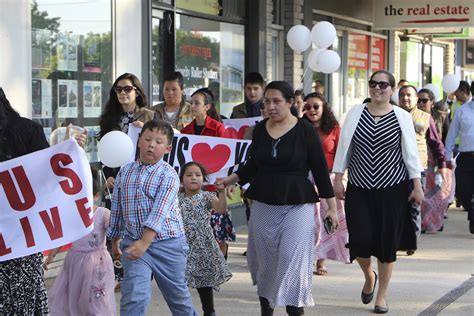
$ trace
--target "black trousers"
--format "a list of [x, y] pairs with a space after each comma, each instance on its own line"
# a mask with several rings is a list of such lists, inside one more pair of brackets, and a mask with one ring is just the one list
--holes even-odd
[[213, 297], [213, 289], [210, 287], [204, 287], [202, 288], [197, 288], [197, 290], [199, 294], [204, 314], [204, 316], [213, 315], [214, 311], [215, 312], [214, 308]]
[[474, 187], [474, 152], [465, 153], [461, 152], [456, 160], [457, 166], [455, 170], [456, 186], [456, 197], [458, 198], [462, 205], [468, 213], [468, 220], [474, 220], [474, 207], [473, 203]]
[[[272, 316], [274, 312], [274, 310], [270, 305], [269, 301], [265, 298], [263, 297], [259, 297], [261, 308], [261, 316]], [[286, 311], [289, 316], [293, 316], [304, 315], [304, 307], [286, 306]]]

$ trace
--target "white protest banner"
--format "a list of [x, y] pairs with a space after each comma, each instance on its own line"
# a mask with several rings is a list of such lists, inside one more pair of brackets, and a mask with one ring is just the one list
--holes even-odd
[[92, 211], [93, 202], [92, 193], [92, 176], [86, 154], [78, 144], [72, 139], [49, 148], [14, 159], [0, 163], [0, 261], [12, 259], [54, 248], [73, 242], [90, 232], [93, 228]]
[[130, 162], [132, 162], [135, 160], [137, 149], [139, 136], [141, 132], [141, 128], [136, 127], [130, 123], [128, 131], [128, 135], [131, 139], [134, 146], [133, 154], [131, 157]]
[[231, 119], [226, 119], [222, 120], [225, 127], [225, 137], [228, 138], [239, 139], [243, 139], [243, 137], [247, 128], [256, 124], [264, 118], [261, 117], [251, 117], [253, 118]]
[[449, 1], [441, 0], [378, 0], [374, 2], [374, 29], [410, 29], [440, 27], [464, 27], [473, 26], [474, 20], [474, 1], [470, 0], [453, 0]]
[[[165, 155], [164, 160], [168, 162], [179, 173], [180, 167], [186, 163], [192, 161], [196, 161], [201, 163], [207, 168], [209, 175], [209, 180], [212, 181], [217, 177], [225, 176], [229, 174], [233, 171], [233, 167], [245, 161], [248, 157], [248, 149], [251, 141], [245, 140], [214, 137], [184, 134], [175, 134], [172, 143], [172, 150], [169, 154]], [[128, 134], [135, 145], [138, 143], [138, 137], [142, 129], [130, 126]]]
[[215, 178], [225, 176], [229, 174], [233, 171], [235, 166], [245, 161], [248, 157], [248, 150], [252, 141], [215, 137], [179, 134], [174, 137], [172, 145], [172, 150], [169, 154], [165, 155], [164, 160], [168, 162], [179, 173], [180, 167], [186, 163], [192, 161], [198, 162], [205, 166], [209, 174], [209, 179], [211, 183]]

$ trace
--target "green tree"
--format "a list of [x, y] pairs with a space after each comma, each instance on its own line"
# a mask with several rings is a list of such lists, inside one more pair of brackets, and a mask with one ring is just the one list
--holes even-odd
[[39, 11], [38, 6], [36, 0], [33, 0], [31, 6], [31, 11], [32, 27], [35, 28], [42, 29], [46, 29], [56, 33], [59, 32], [60, 21], [60, 17], [48, 18], [48, 13], [45, 11]]

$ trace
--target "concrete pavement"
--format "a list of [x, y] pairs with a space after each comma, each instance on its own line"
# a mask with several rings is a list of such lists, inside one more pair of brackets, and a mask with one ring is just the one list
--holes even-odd
[[[449, 218], [445, 222], [444, 232], [423, 234], [419, 241], [419, 250], [411, 257], [400, 252], [393, 274], [388, 297], [389, 311], [390, 315], [474, 315], [474, 243], [474, 235], [469, 234], [466, 212], [452, 208], [449, 212]], [[360, 300], [360, 292], [364, 282], [362, 274], [357, 264], [344, 264], [327, 260], [328, 276], [313, 276], [313, 294], [316, 306], [306, 309], [306, 315], [363, 315], [372, 314], [373, 304], [363, 305]], [[246, 263], [246, 258], [242, 254], [246, 247], [246, 226], [238, 226], [238, 242], [230, 243], [228, 263], [233, 274], [232, 279], [221, 287], [220, 292], [215, 293], [216, 315], [259, 315], [260, 311], [255, 287], [252, 286]], [[171, 315], [156, 285], [152, 283], [153, 299], [149, 307], [147, 315]], [[194, 303], [200, 315], [202, 314], [199, 299], [196, 290], [191, 290]], [[275, 315], [286, 315], [284, 308], [275, 309]], [[121, 294], [116, 293], [118, 307]], [[49, 279], [50, 285], [53, 279]]]

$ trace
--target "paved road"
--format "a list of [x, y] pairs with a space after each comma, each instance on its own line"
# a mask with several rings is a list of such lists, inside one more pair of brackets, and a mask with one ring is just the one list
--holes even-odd
[[[474, 235], [469, 234], [466, 213], [458, 209], [450, 209], [443, 233], [430, 233], [422, 235], [419, 242], [419, 249], [414, 256], [399, 255], [390, 285], [388, 302], [391, 315], [474, 315]], [[360, 301], [360, 293], [363, 283], [363, 276], [356, 264], [345, 264], [328, 261], [327, 266], [329, 272], [328, 276], [314, 276], [313, 281], [313, 294], [317, 306], [306, 309], [306, 315], [366, 315], [372, 313], [373, 304], [363, 305]], [[239, 226], [238, 242], [231, 244], [229, 250], [229, 264], [234, 276], [231, 280], [221, 287], [221, 291], [215, 294], [216, 315], [259, 315], [259, 306], [255, 288], [251, 284], [245, 258], [242, 254], [245, 249], [247, 235], [245, 226]], [[171, 315], [156, 285], [152, 284], [153, 296], [147, 315]], [[196, 291], [192, 290], [193, 300], [201, 316], [199, 299]], [[276, 308], [275, 315], [286, 315], [284, 308]], [[120, 294], [116, 293], [117, 307], [119, 304]]]

